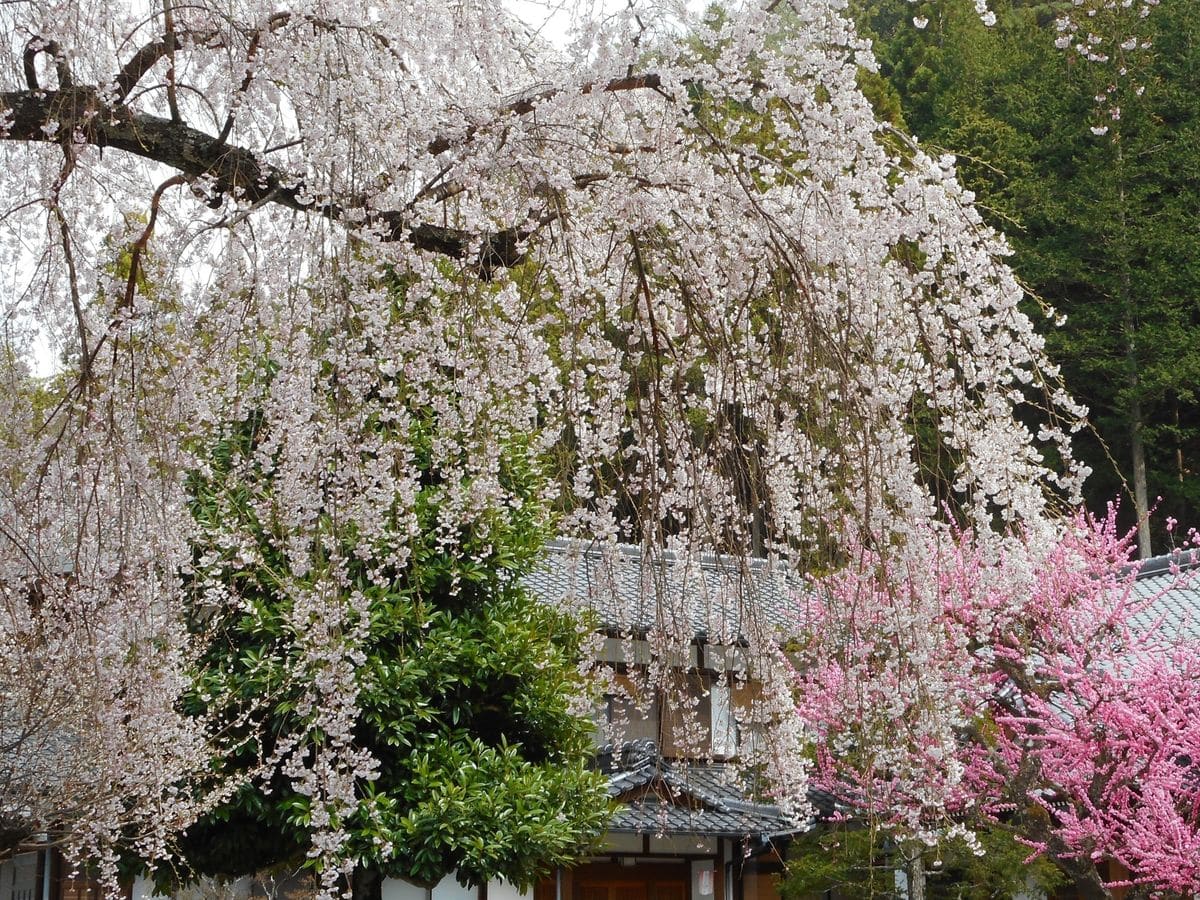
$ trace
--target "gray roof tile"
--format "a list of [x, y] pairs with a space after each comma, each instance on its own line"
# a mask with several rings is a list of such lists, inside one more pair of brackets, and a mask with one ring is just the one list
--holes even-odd
[[610, 830], [616, 832], [662, 835], [686, 835], [740, 838], [751, 837], [766, 837], [803, 831], [777, 812], [757, 810], [718, 810], [706, 807], [694, 808], [666, 803], [650, 797], [624, 806], [614, 817]]
[[[761, 837], [793, 833], [805, 830], [808, 824], [797, 824], [777, 806], [746, 799], [745, 776], [735, 766], [717, 763], [678, 762], [661, 758], [653, 741], [638, 741], [624, 745], [617, 753], [606, 747], [598, 756], [597, 765], [609, 778], [609, 795], [615, 799], [624, 799], [624, 804], [614, 817], [610, 830], [617, 832], [650, 834], [740, 837]], [[833, 797], [814, 791], [810, 798], [819, 816], [829, 814], [834, 808]]]
[[1200, 551], [1184, 551], [1153, 558], [1145, 561], [1140, 567], [1134, 589], [1139, 596], [1150, 599], [1146, 609], [1138, 613], [1133, 620], [1135, 626], [1154, 629], [1156, 636], [1168, 641], [1200, 642]]
[[[599, 627], [608, 632], [643, 634], [657, 628], [722, 644], [735, 643], [763, 630], [780, 634], [792, 633], [797, 621], [797, 598], [803, 595], [804, 585], [763, 560], [746, 560], [713, 554], [683, 559], [668, 551], [647, 559], [638, 547], [561, 539], [548, 543], [542, 561], [525, 580], [531, 591], [548, 602], [591, 611], [600, 617]], [[1167, 639], [1200, 640], [1200, 551], [1182, 551], [1150, 559], [1141, 564], [1134, 591], [1153, 602], [1133, 619], [1136, 626], [1154, 627]]]
[[796, 584], [779, 569], [770, 567], [765, 560], [748, 560], [710, 554], [695, 558], [682, 558], [668, 551], [647, 559], [637, 547], [564, 540], [549, 542], [542, 562], [524, 581], [533, 592], [549, 602], [592, 611], [600, 617], [600, 627], [607, 632], [640, 634], [659, 629], [678, 636], [699, 637], [713, 643], [732, 644], [755, 634], [787, 631], [796, 618], [790, 610]]
[[742, 837], [775, 835], [803, 830], [785, 816], [777, 806], [747, 801], [737, 784], [731, 767], [719, 765], [683, 765], [660, 761], [659, 766], [644, 768], [636, 772], [613, 773], [610, 777], [609, 792], [615, 799], [645, 788], [645, 793], [627, 798], [609, 826], [612, 831], [650, 834]]

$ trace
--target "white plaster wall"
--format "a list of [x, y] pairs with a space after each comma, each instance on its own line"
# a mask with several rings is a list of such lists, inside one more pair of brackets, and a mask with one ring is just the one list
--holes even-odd
[[[381, 885], [381, 900], [477, 900], [478, 893], [476, 888], [461, 886], [453, 874], [447, 876], [431, 889], [400, 879], [385, 878]], [[502, 881], [494, 881], [488, 884], [488, 900], [518, 900], [523, 897], [514, 887]]]
[[736, 737], [735, 722], [731, 706], [729, 685], [721, 675], [710, 687], [712, 751], [714, 756], [733, 756], [736, 752]]
[[131, 900], [148, 900], [153, 896], [155, 896], [152, 881], [144, 876], [139, 875], [134, 878], [131, 889]]
[[622, 833], [608, 833], [605, 837], [600, 853], [642, 853], [643, 839], [640, 834]]
[[524, 900], [528, 895], [520, 891], [513, 885], [502, 879], [490, 881], [487, 886], [487, 900]]
[[207, 878], [185, 885], [168, 895], [155, 893], [153, 879], [140, 875], [134, 878], [131, 888], [131, 900], [164, 900], [169, 897], [179, 900], [247, 900], [250, 896], [255, 883], [251, 876], [242, 877], [232, 881], [225, 881]]
[[448, 875], [432, 889], [431, 900], [476, 900], [478, 893], [475, 887], [465, 887], [459, 884], [454, 875]]
[[381, 900], [429, 900], [429, 889], [401, 879], [388, 878], [381, 881]]
[[717, 848], [717, 839], [713, 837], [697, 836], [668, 835], [660, 837], [651, 836], [649, 842], [650, 853], [669, 854], [706, 854], [715, 855]]

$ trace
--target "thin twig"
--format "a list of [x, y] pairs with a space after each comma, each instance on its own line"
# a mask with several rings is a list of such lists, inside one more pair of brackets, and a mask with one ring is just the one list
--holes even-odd
[[140, 268], [140, 262], [154, 229], [162, 196], [167, 189], [186, 183], [186, 179], [181, 175], [175, 175], [160, 184], [152, 196], [148, 221], [142, 233], [132, 246], [130, 256], [130, 269], [124, 296], [117, 310], [132, 310]]

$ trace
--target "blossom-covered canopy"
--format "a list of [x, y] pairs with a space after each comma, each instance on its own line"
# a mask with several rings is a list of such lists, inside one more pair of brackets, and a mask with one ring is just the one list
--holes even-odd
[[[80, 820], [96, 846], [121, 833], [150, 853], [206, 806], [212, 791], [186, 788], [220, 737], [177, 711], [191, 655], [184, 609], [239, 604], [235, 568], [266, 565], [260, 543], [231, 524], [218, 553], [196, 557], [186, 480], [229, 429], [254, 417], [260, 441], [247, 465], [270, 471], [273, 489], [253, 511], [276, 526], [272, 576], [294, 597], [294, 649], [324, 742], [310, 754], [277, 761], [332, 811], [314, 851], [335, 853], [337, 811], [371, 770], [347, 732], [357, 697], [354, 636], [369, 584], [350, 583], [347, 559], [362, 560], [381, 586], [406, 567], [417, 524], [416, 422], [432, 414], [440, 494], [436, 540], [452, 551], [466, 526], [478, 536], [496, 510], [520, 507], [499, 471], [516, 447], [549, 472], [564, 534], [678, 551], [768, 555], [797, 570], [834, 556], [847, 539], [889, 543], [940, 520], [945, 503], [974, 526], [1019, 522], [1037, 531], [1050, 499], [1075, 490], [1066, 437], [1080, 412], [1058, 388], [998, 236], [982, 224], [952, 165], [877, 121], [856, 80], [873, 59], [837, 0], [741, 3], [700, 19], [676, 4], [640, 3], [577, 18], [568, 44], [556, 48], [495, 3], [332, 0], [39, 0], [0, 5], [5, 55], [0, 74], [0, 242], [6, 390], [0, 393], [0, 651], [5, 710], [60, 710], [41, 719], [83, 759]], [[4, 808], [38, 821], [43, 784]]]

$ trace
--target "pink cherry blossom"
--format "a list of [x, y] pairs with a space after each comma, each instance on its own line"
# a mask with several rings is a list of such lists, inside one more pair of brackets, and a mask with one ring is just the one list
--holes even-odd
[[928, 530], [915, 535], [900, 562], [864, 547], [851, 554], [847, 567], [813, 583], [815, 610], [800, 632], [813, 636], [796, 661], [797, 713], [817, 738], [817, 784], [844, 798], [849, 807], [906, 837], [936, 843], [946, 832], [996, 821], [1017, 829], [1035, 852], [1047, 852], [1097, 878], [1094, 863], [1113, 859], [1129, 870], [1131, 882], [1183, 893], [1200, 889], [1200, 785], [1195, 764], [1200, 743], [1200, 653], [1188, 628], [1160, 628], [1159, 597], [1188, 583], [1190, 569], [1171, 576], [1158, 594], [1138, 590], [1128, 539], [1116, 535], [1112, 516], [1099, 522], [1080, 516], [1049, 548], [1019, 533], [998, 543]]

